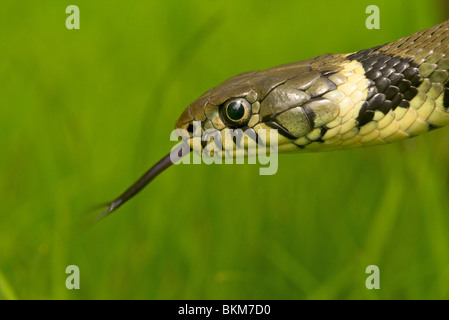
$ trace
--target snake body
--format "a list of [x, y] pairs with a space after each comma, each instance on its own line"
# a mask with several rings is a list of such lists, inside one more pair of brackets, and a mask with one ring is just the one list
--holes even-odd
[[[261, 71], [252, 71], [235, 76], [208, 91], [187, 107], [178, 120], [175, 126], [191, 150], [202, 154], [212, 146], [220, 146], [223, 151], [236, 148], [238, 140], [228, 136], [225, 129], [239, 129], [255, 133], [262, 129], [276, 132], [279, 152], [300, 151], [323, 151], [389, 143], [415, 136], [449, 124], [449, 20], [440, 24], [390, 43], [348, 54], [326, 54], [307, 60], [283, 65]], [[100, 217], [112, 212], [139, 192], [156, 176], [173, 163], [169, 155], [162, 159], [121, 195], [108, 204], [108, 208]], [[219, 139], [204, 139], [206, 133], [211, 130], [219, 133]], [[262, 145], [269, 146], [270, 142], [266, 137]], [[245, 148], [243, 156], [250, 155]]]
[[[348, 54], [326, 54], [307, 60], [278, 66], [267, 70], [247, 72], [236, 76], [208, 91], [187, 107], [176, 124], [176, 128], [189, 131], [184, 136], [192, 149], [196, 149], [191, 125], [193, 121], [200, 121], [202, 133], [209, 129], [242, 128], [252, 130], [276, 128], [279, 134], [279, 151], [321, 151], [389, 143], [402, 139], [419, 135], [430, 130], [449, 124], [449, 20], [440, 24], [390, 43]], [[249, 111], [239, 123], [231, 119], [222, 110], [233, 101], [248, 105]], [[201, 149], [206, 147], [203, 142]]]

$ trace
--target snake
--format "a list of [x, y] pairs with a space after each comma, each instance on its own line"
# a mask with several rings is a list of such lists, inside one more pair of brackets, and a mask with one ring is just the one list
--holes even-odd
[[[184, 146], [188, 146], [188, 152], [193, 151], [200, 154], [215, 142], [201, 140], [201, 133], [214, 130], [222, 134], [228, 129], [239, 129], [256, 132], [261, 129], [276, 131], [279, 152], [316, 152], [386, 144], [413, 137], [449, 124], [449, 20], [393, 42], [347, 54], [325, 54], [303, 61], [281, 65], [265, 70], [248, 72], [237, 75], [210, 89], [187, 107], [176, 122], [175, 127], [181, 133]], [[160, 160], [135, 183], [113, 201], [107, 203], [107, 208], [98, 218], [103, 217], [114, 211], [139, 192], [151, 181], [174, 162], [169, 154]], [[182, 146], [174, 150], [182, 157]], [[265, 145], [269, 148], [269, 141], [265, 138]], [[234, 140], [228, 139], [228, 143], [238, 143]]]

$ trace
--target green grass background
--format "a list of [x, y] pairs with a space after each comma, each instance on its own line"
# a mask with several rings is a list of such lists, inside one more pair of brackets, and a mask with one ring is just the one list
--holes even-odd
[[[449, 15], [442, 1], [285, 1], [235, 0], [107, 1], [2, 1], [0, 8], [0, 299], [411, 299], [448, 299], [449, 291], [449, 128], [437, 130], [414, 139], [386, 146], [330, 153], [280, 155], [277, 175], [260, 177], [257, 165], [179, 165], [168, 169], [138, 196], [107, 219], [78, 234], [77, 227], [92, 205], [114, 198], [173, 147], [168, 137], [183, 109], [205, 91], [237, 73], [306, 59], [326, 52], [341, 53], [351, 52], [392, 41], [443, 21]], [[81, 12], [80, 30], [65, 29], [65, 7], [77, 3]], [[365, 267], [374, 264], [381, 268], [380, 290], [365, 289]], [[80, 290], [65, 289], [65, 267], [74, 264], [80, 267]], [[380, 30], [365, 29], [366, 7], [372, 3], [380, 6]]]

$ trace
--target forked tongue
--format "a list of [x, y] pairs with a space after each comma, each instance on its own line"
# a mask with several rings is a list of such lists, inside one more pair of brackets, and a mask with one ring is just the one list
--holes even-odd
[[186, 145], [181, 144], [177, 148], [173, 149], [169, 154], [164, 157], [152, 167], [144, 174], [132, 185], [128, 189], [115, 199], [111, 202], [107, 203], [108, 209], [103, 212], [97, 216], [95, 220], [97, 221], [103, 218], [111, 213], [116, 210], [143, 189], [158, 175], [174, 163], [190, 152], [190, 150], [186, 150]]

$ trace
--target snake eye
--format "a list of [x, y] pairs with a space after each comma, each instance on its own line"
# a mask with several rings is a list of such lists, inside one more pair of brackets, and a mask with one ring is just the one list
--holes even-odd
[[227, 115], [231, 120], [236, 121], [240, 120], [244, 116], [245, 112], [245, 108], [241, 102], [238, 102], [234, 101], [229, 104], [226, 111]]
[[251, 115], [251, 104], [246, 100], [242, 98], [238, 98], [234, 99], [231, 99], [227, 101], [222, 105], [221, 110], [221, 115], [224, 121], [231, 126], [244, 126], [248, 121]]

